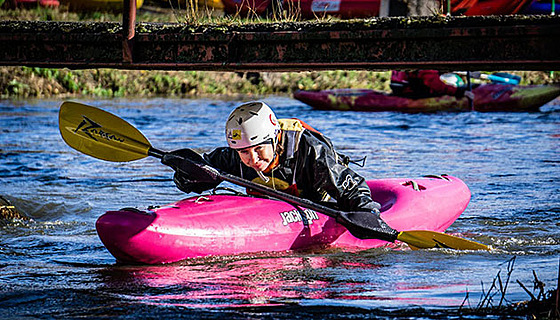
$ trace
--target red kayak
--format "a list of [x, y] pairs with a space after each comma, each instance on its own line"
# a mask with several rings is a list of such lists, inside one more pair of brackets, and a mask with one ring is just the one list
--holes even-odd
[[534, 0], [451, 0], [451, 11], [452, 15], [480, 16], [481, 15], [507, 15], [520, 13], [531, 4]]
[[28, 7], [32, 6], [34, 7], [38, 5], [45, 7], [58, 7], [61, 3], [57, 0], [15, 0], [11, 2], [17, 6], [21, 6]]
[[560, 86], [522, 86], [495, 84], [484, 84], [472, 90], [475, 97], [472, 105], [466, 97], [459, 99], [453, 96], [443, 96], [419, 99], [414, 99], [391, 95], [385, 92], [365, 89], [340, 89], [317, 91], [298, 91], [294, 93], [294, 97], [316, 109], [327, 110], [358, 111], [393, 111], [414, 113], [418, 112], [461, 111], [497, 112], [502, 111], [537, 111], [541, 106], [560, 96]]

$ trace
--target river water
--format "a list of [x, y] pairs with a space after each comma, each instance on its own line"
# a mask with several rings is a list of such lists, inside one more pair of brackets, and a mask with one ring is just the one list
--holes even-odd
[[[533, 291], [533, 271], [549, 290], [557, 287], [560, 240], [560, 102], [556, 100], [534, 113], [452, 113], [418, 114], [316, 111], [290, 97], [264, 97], [280, 117], [298, 117], [329, 136], [340, 151], [354, 157], [368, 156], [366, 167], [354, 169], [369, 178], [408, 177], [447, 173], [463, 179], [472, 191], [472, 198], [467, 210], [447, 231], [494, 246], [491, 252], [457, 252], [446, 250], [425, 250], [421, 251], [377, 249], [359, 252], [332, 250], [309, 252], [289, 252], [206, 258], [159, 266], [120, 265], [104, 247], [95, 232], [95, 221], [105, 210], [166, 204], [185, 197], [171, 182], [172, 171], [153, 158], [124, 163], [105, 162], [81, 154], [65, 144], [58, 131], [58, 111], [61, 100], [0, 101], [0, 193], [33, 220], [0, 221], [0, 317], [4, 319], [35, 318], [217, 318], [250, 319], [273, 318], [376, 318], [443, 319], [457, 311], [460, 306], [476, 308], [484, 294], [492, 293], [491, 306], [530, 299], [517, 280]], [[242, 100], [212, 99], [78, 100], [119, 115], [141, 130], [155, 148], [167, 150], [189, 147], [203, 152], [225, 144], [222, 124], [230, 111]], [[505, 295], [490, 288], [497, 275], [507, 287]]]

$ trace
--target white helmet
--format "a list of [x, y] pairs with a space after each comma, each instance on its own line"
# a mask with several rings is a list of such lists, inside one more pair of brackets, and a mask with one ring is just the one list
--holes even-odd
[[269, 106], [262, 102], [249, 102], [238, 107], [232, 111], [226, 123], [226, 137], [229, 147], [236, 149], [241, 149], [257, 145], [267, 141], [271, 139], [274, 145], [276, 142], [277, 135], [280, 131], [280, 127], [277, 119], [274, 113]]

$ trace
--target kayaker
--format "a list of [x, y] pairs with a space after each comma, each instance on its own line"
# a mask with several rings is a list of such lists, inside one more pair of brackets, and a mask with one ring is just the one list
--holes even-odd
[[460, 98], [466, 96], [471, 99], [473, 99], [472, 92], [468, 91], [466, 86], [455, 86], [446, 84], [441, 80], [439, 71], [435, 70], [398, 71], [394, 70], [392, 72], [390, 86], [394, 95], [415, 99], [434, 97], [446, 95], [453, 96]]
[[226, 137], [229, 147], [222, 147], [203, 155], [203, 158], [189, 149], [177, 150], [163, 157], [161, 162], [175, 169], [174, 181], [178, 188], [186, 193], [193, 192], [200, 193], [216, 186], [221, 183], [191, 169], [181, 170], [182, 163], [174, 155], [188, 158], [197, 157], [211, 166], [224, 172], [286, 192], [319, 203], [334, 202], [340, 211], [371, 211], [379, 214], [380, 205], [372, 200], [369, 189], [364, 178], [348, 167], [344, 160], [335, 150], [329, 139], [300, 120], [294, 119], [277, 119], [270, 107], [263, 102], [250, 102], [237, 107], [229, 116], [226, 123]]

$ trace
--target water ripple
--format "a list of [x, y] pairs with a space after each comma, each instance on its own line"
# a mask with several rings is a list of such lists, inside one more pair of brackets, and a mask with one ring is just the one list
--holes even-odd
[[[127, 163], [108, 163], [85, 156], [65, 145], [58, 132], [57, 117], [60, 101], [0, 101], [1, 136], [0, 144], [0, 192], [31, 220], [1, 221], [0, 230], [0, 317], [9, 318], [196, 318], [371, 318], [392, 319], [402, 314], [411, 319], [441, 319], [450, 316], [445, 310], [459, 306], [468, 292], [474, 305], [481, 291], [480, 282], [489, 283], [513, 256], [518, 256], [513, 278], [529, 285], [533, 280], [533, 270], [550, 288], [556, 284], [560, 243], [558, 218], [560, 211], [559, 163], [560, 107], [550, 104], [537, 113], [452, 113], [416, 114], [316, 111], [292, 99], [267, 96], [266, 101], [274, 107], [280, 117], [298, 117], [328, 135], [342, 152], [356, 158], [367, 155], [366, 167], [355, 169], [368, 178], [407, 177], [446, 173], [459, 177], [467, 183], [473, 195], [467, 211], [450, 227], [449, 232], [491, 245], [495, 250], [491, 252], [458, 252], [450, 250], [412, 251], [402, 247], [398, 250], [378, 249], [356, 252], [333, 250], [257, 254], [189, 260], [165, 266], [120, 265], [107, 251], [96, 235], [94, 222], [103, 212], [124, 207], [143, 207], [166, 204], [186, 196], [172, 184], [172, 170], [149, 158]], [[235, 99], [159, 99], [145, 100], [97, 100], [85, 102], [117, 114], [141, 130], [156, 148], [171, 150], [187, 147], [203, 152], [225, 145], [222, 122], [239, 101]], [[509, 286], [508, 300], [519, 301], [529, 298], [520, 287]]]

